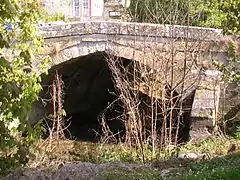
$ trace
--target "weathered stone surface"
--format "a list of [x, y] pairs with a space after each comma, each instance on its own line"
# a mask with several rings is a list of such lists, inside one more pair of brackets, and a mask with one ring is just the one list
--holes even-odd
[[[219, 41], [223, 35], [221, 30], [217, 29], [196, 27], [178, 26], [143, 23], [115, 22], [105, 21], [90, 21], [88, 22], [75, 22], [57, 25], [42, 27], [39, 29], [46, 42], [43, 55], [50, 55], [52, 59], [51, 67], [67, 62], [71, 59], [76, 57], [80, 57], [100, 51], [104, 51], [110, 55], [121, 57], [134, 60], [153, 69], [153, 73], [157, 74], [160, 77], [167, 77], [168, 81], [171, 81], [172, 85], [180, 92], [182, 83], [184, 82], [184, 91], [190, 92], [198, 85], [193, 103], [192, 118], [210, 118], [213, 126], [218, 110], [218, 102], [220, 91], [218, 84], [219, 76], [214, 74], [215, 70], [212, 61], [219, 58], [224, 62], [226, 58], [226, 49]], [[78, 106], [74, 105], [73, 109]]]
[[175, 25], [165, 25], [145, 23], [118, 22], [102, 21], [87, 21], [85, 22], [74, 22], [61, 25], [42, 27], [40, 29], [41, 34], [46, 38], [78, 35], [95, 34], [109, 34], [118, 35], [116, 34], [127, 35], [155, 37], [180, 38], [183, 38], [208, 41], [215, 40], [219, 38], [222, 34], [222, 31], [219, 29], [206, 28], [196, 27], [191, 27]]
[[192, 123], [190, 133], [190, 142], [194, 143], [205, 140], [213, 135], [211, 133], [212, 129], [212, 125], [213, 123], [212, 119], [204, 118], [194, 118], [194, 117], [190, 120], [192, 120]]
[[198, 160], [204, 160], [208, 158], [206, 154], [199, 153], [195, 152], [184, 152], [186, 153], [182, 153], [178, 155], [178, 158], [180, 159], [187, 160], [185, 159]]
[[196, 92], [192, 108], [192, 117], [204, 118], [204, 117], [208, 119], [213, 119], [213, 123], [212, 126], [214, 126], [218, 111], [220, 94], [220, 87], [219, 83], [220, 79], [220, 72], [216, 70], [207, 70], [200, 76], [199, 85], [199, 86]]
[[[203, 66], [212, 67], [212, 60], [218, 58], [219, 53], [223, 53], [226, 51], [221, 44], [217, 42], [222, 36], [221, 30], [217, 29], [194, 27], [176, 26], [142, 23], [116, 22], [100, 21], [90, 22], [78, 22], [49, 26], [40, 28], [40, 32], [45, 39], [46, 45], [44, 48], [44, 55], [50, 55], [53, 59], [53, 65], [63, 62], [68, 61], [71, 56], [69, 54], [73, 57], [82, 56], [99, 51], [107, 51], [117, 56], [135, 60], [149, 64], [154, 60], [158, 59], [157, 63], [162, 64], [162, 57], [169, 58], [171, 53], [180, 52], [172, 58], [177, 62], [187, 58], [189, 62], [195, 59], [196, 64], [199, 69]], [[63, 58], [60, 62], [59, 60], [59, 56]], [[80, 50], [76, 52], [76, 46]], [[185, 56], [187, 51], [189, 55]], [[67, 53], [67, 48], [70, 52]]]
[[206, 70], [205, 72], [200, 75], [199, 83], [195, 95], [192, 107], [191, 116], [192, 117], [191, 132], [190, 130], [191, 141], [195, 141], [202, 140], [210, 136], [209, 130], [211, 130], [216, 124], [219, 106], [219, 101], [221, 92], [220, 87], [219, 80], [220, 82], [220, 72], [216, 70]]

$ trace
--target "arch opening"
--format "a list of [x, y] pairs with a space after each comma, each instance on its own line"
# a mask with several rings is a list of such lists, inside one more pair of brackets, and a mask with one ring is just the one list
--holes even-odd
[[[70, 123], [69, 128], [65, 131], [65, 135], [69, 138], [86, 141], [99, 141], [102, 136], [104, 135], [102, 130], [103, 126], [103, 122], [107, 124], [111, 133], [117, 141], [119, 140], [124, 141], [126, 132], [126, 130], [124, 122], [128, 119], [126, 110], [122, 101], [119, 97], [119, 92], [116, 86], [112, 71], [106, 61], [108, 54], [104, 52], [98, 52], [82, 57], [75, 58], [51, 68], [48, 75], [43, 75], [43, 90], [40, 95], [44, 99], [50, 99], [49, 87], [51, 86], [56, 71], [60, 74], [64, 83], [63, 90], [63, 105], [67, 115], [65, 119], [69, 119], [66, 124]], [[194, 98], [194, 91], [186, 99], [188, 110], [181, 115], [182, 120], [179, 132], [179, 142], [185, 142], [189, 139], [191, 106]], [[152, 111], [149, 108], [150, 101], [153, 99], [139, 90], [133, 90], [139, 101], [138, 107], [143, 120], [150, 123], [149, 116], [144, 113]], [[117, 57], [118, 61], [121, 61], [122, 68], [127, 69], [129, 79], [133, 78], [133, 60]], [[51, 113], [52, 106], [49, 102], [44, 108], [39, 102], [32, 108], [41, 109], [39, 114], [35, 112], [34, 117], [38, 116], [42, 116], [47, 113]], [[161, 134], [160, 130], [162, 126], [162, 119], [161, 115], [157, 115], [157, 128], [159, 129], [158, 133]], [[156, 114], [162, 114], [160, 105], [158, 106]], [[161, 99], [154, 98], [154, 101], [161, 105]], [[141, 78], [141, 72], [138, 71], [139, 74], [135, 75], [139, 78]], [[177, 92], [174, 93], [178, 96]]]
[[[60, 74], [64, 84], [63, 87], [63, 107], [66, 112], [67, 116], [65, 117], [66, 121], [67, 130], [65, 130], [65, 135], [69, 138], [87, 141], [98, 141], [102, 134], [101, 128], [103, 117], [105, 120], [113, 134], [123, 134], [124, 126], [121, 120], [121, 116], [123, 113], [123, 109], [119, 100], [118, 102], [118, 97], [111, 71], [108, 66], [106, 60], [106, 53], [102, 52], [95, 52], [97, 53], [90, 54], [86, 56], [75, 58], [51, 68], [48, 75], [43, 77], [43, 85], [44, 89], [41, 96], [49, 96], [49, 86], [51, 86], [56, 70]], [[49, 103], [46, 108], [51, 112], [51, 103]]]

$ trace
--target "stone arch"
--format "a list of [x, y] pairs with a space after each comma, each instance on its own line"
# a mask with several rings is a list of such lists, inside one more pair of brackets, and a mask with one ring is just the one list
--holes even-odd
[[[44, 99], [48, 99], [48, 96], [44, 96], [48, 90], [48, 87], [53, 79], [54, 71], [57, 70], [61, 74], [65, 84], [64, 108], [68, 115], [68, 118], [72, 118], [72, 125], [69, 129], [73, 138], [84, 140], [95, 140], [96, 132], [101, 133], [98, 118], [108, 105], [118, 98], [114, 84], [114, 83], [111, 77], [111, 71], [108, 67], [105, 58], [108, 54], [104, 51], [97, 51], [85, 56], [75, 57], [53, 66], [50, 70], [48, 76], [43, 76], [44, 88], [42, 95]], [[107, 122], [110, 126], [111, 131], [115, 134], [122, 132], [120, 136], [123, 137], [125, 129], [122, 122], [118, 119], [112, 120], [116, 117], [120, 116], [124, 113], [124, 109], [121, 106], [122, 101], [118, 101], [119, 104], [113, 104], [112, 108], [105, 112]], [[34, 104], [32, 118], [38, 117], [38, 119], [49, 111], [51, 104], [43, 107], [40, 101], [39, 103]], [[138, 94], [143, 101], [141, 109], [142, 108], [146, 107], [146, 102], [149, 102], [149, 97], [146, 93], [139, 91]], [[118, 57], [120, 60], [127, 61], [125, 64], [129, 64], [132, 60], [126, 58]]]
[[111, 55], [128, 59], [131, 59], [145, 64], [146, 65], [151, 65], [151, 60], [153, 60], [155, 55], [153, 53], [154, 49], [149, 50], [145, 50], [141, 48], [143, 47], [138, 48], [134, 47], [134, 45], [119, 44], [110, 40], [96, 41], [90, 40], [92, 41], [82, 41], [82, 39], [78, 39], [74, 40], [70, 39], [65, 39], [67, 40], [61, 40], [51, 41], [44, 46], [44, 54], [42, 55], [48, 55], [52, 58], [52, 62], [50, 63], [50, 67], [52, 67], [62, 63], [66, 62], [75, 58], [89, 55], [98, 52], [106, 52]]

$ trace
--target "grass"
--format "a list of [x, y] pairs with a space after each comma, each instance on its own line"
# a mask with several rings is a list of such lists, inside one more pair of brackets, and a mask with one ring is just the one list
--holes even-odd
[[[86, 142], [66, 140], [61, 141], [53, 141], [51, 145], [48, 144], [50, 143], [45, 141], [41, 141], [35, 146], [38, 147], [34, 150], [35, 154], [35, 158], [32, 160], [43, 162], [42, 158], [43, 159], [59, 160], [66, 161], [77, 161], [97, 163], [112, 161], [121, 161], [131, 163], [141, 163], [143, 159], [143, 155], [139, 149], [135, 148], [128, 147], [122, 144], [105, 144]], [[178, 148], [179, 153], [189, 152], [202, 153], [207, 154], [211, 158], [222, 156], [226, 155], [229, 148], [233, 143], [238, 147], [236, 148], [240, 147], [240, 140], [228, 139], [211, 138], [195, 144], [189, 143], [185, 145]], [[147, 145], [144, 149], [144, 161], [150, 163], [156, 161], [165, 161], [171, 158], [171, 154], [176, 154], [177, 149], [171, 149], [167, 151], [163, 151], [157, 150], [154, 154]]]
[[[240, 153], [229, 155], [226, 154], [231, 144], [235, 144], [238, 150], [240, 146], [240, 140], [228, 139], [211, 138], [195, 144], [189, 143], [183, 146], [179, 147], [180, 153], [187, 152], [205, 153], [209, 155], [210, 159], [204, 161], [200, 159], [194, 161], [186, 159], [187, 160], [182, 160], [171, 157], [171, 154], [175, 152], [175, 148], [170, 151], [163, 151], [157, 150], [154, 156], [153, 155], [151, 149], [146, 147], [144, 150], [144, 155], [146, 162], [153, 165], [159, 171], [155, 171], [152, 169], [137, 169], [133, 170], [123, 169], [109, 169], [101, 173], [100, 179], [116, 179], [123, 180], [140, 179], [144, 180], [157, 179], [155, 180], [162, 179], [160, 174], [165, 170], [169, 171], [163, 176], [167, 179], [178, 180], [193, 180], [191, 179], [201, 180], [208, 179], [213, 180], [218, 179], [231, 180], [240, 179]], [[122, 144], [101, 144], [85, 142], [65, 140], [66, 141], [55, 141], [49, 147], [49, 142], [39, 142], [35, 156], [29, 163], [29, 167], [44, 167], [57, 168], [61, 162], [77, 161], [97, 163], [112, 161], [121, 161], [127, 163], [132, 163], [136, 164], [142, 162], [142, 157], [141, 153], [138, 149], [126, 147]]]
[[178, 170], [174, 172], [172, 172], [172, 178], [168, 179], [175, 180], [203, 180], [207, 179], [212, 180], [239, 180], [240, 178], [240, 153], [236, 153], [234, 154], [233, 154], [221, 157], [215, 158], [211, 160], [200, 162], [195, 162], [190, 164], [186, 167]]
[[[98, 162], [117, 161], [122, 161], [132, 163], [138, 163], [143, 161], [143, 155], [139, 149], [133, 148], [128, 147], [122, 144], [98, 144], [94, 143], [84, 142], [75, 141], [73, 149], [70, 152], [72, 156], [75, 161], [88, 161], [98, 163]], [[178, 148], [180, 153], [189, 152], [193, 152], [203, 154], [207, 154], [210, 158], [214, 158], [214, 157], [226, 155], [229, 148], [232, 144], [236, 144], [237, 147], [240, 147], [240, 141], [232, 139], [209, 138], [209, 139], [203, 141], [196, 144], [189, 143], [185, 145]], [[144, 146], [144, 158], [145, 162], [161, 161], [170, 159], [172, 154], [176, 154], [177, 149], [171, 149], [167, 151], [162, 151], [158, 150], [154, 153], [152, 152], [150, 147]]]
[[111, 169], [101, 173], [99, 177], [96, 179], [103, 180], [162, 180], [162, 179], [161, 175], [157, 172], [153, 170], [149, 169], [143, 169], [131, 170], [121, 169], [117, 168], [119, 169]]
[[240, 141], [235, 139], [219, 138], [209, 138], [196, 144], [189, 143], [184, 146], [182, 146], [180, 151], [183, 152], [188, 152], [188, 151], [200, 153], [207, 153], [209, 156], [214, 157], [219, 156], [226, 155], [229, 148], [232, 144], [236, 144], [237, 147], [240, 147]]

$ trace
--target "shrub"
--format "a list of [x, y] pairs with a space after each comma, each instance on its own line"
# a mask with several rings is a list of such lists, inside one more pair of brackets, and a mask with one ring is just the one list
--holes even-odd
[[[28, 125], [26, 120], [32, 104], [38, 98], [38, 94], [41, 89], [40, 80], [40, 74], [46, 71], [47, 61], [43, 60], [39, 62], [39, 67], [32, 67], [32, 63], [35, 59], [35, 54], [39, 52], [42, 41], [37, 32], [37, 28], [39, 11], [39, 2], [30, 0], [24, 1], [8, 0], [1, 2], [0, 11], [0, 24], [4, 24], [0, 27], [0, 165], [1, 173], [27, 163], [28, 159], [28, 148], [34, 141], [38, 134]], [[20, 135], [24, 132], [28, 132], [25, 138]], [[8, 25], [11, 24], [12, 30], [3, 25]]]

